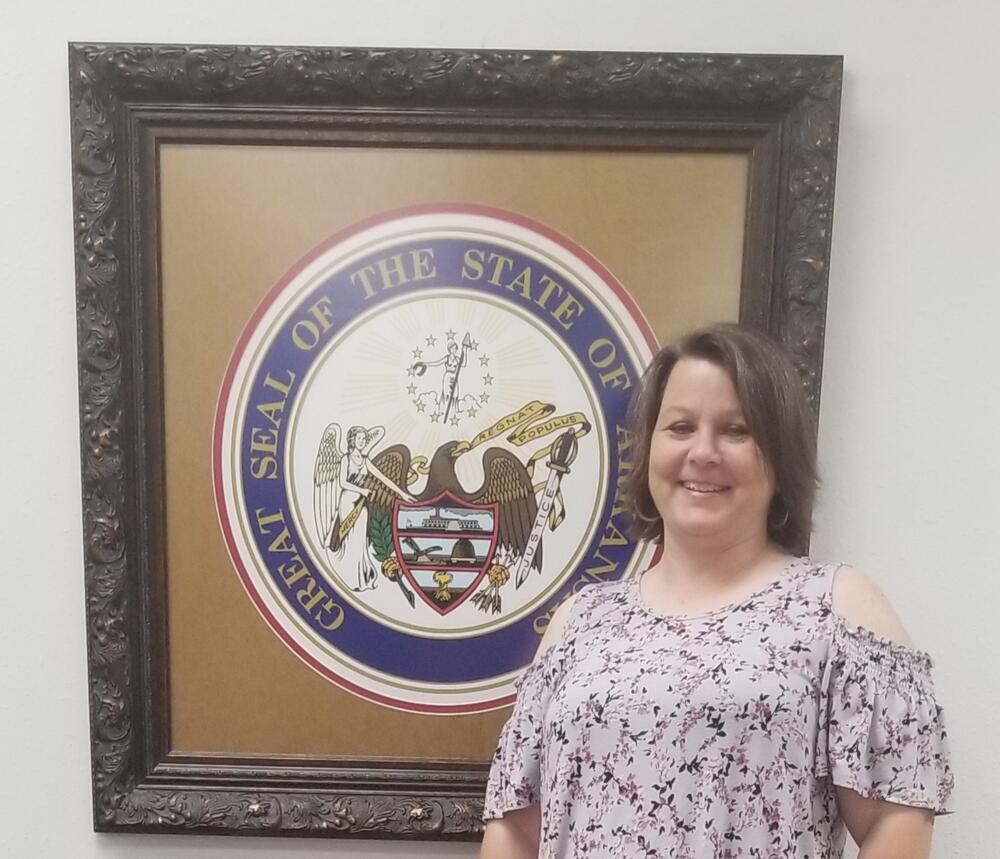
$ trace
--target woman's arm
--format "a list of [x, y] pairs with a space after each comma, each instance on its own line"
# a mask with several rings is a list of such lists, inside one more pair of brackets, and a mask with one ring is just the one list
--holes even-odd
[[836, 787], [836, 795], [839, 811], [851, 836], [860, 847], [858, 859], [929, 859], [934, 816], [931, 810], [900, 805], [879, 799], [864, 797], [849, 788]]
[[540, 806], [535, 804], [525, 808], [509, 811], [501, 818], [488, 821], [486, 825], [479, 859], [537, 859], [540, 834]]
[[[866, 797], [849, 788], [836, 786], [836, 797], [840, 814], [848, 830], [860, 849], [858, 859], [929, 859], [934, 815], [931, 810], [906, 806], [876, 798]], [[837, 571], [833, 589], [833, 609], [853, 627], [862, 627], [880, 637], [911, 648], [911, 639], [888, 600], [879, 588], [868, 576], [853, 568], [844, 566]]]
[[[508, 811], [500, 818], [488, 821], [486, 825], [479, 859], [537, 859], [539, 845], [541, 817], [539, 804], [534, 804], [525, 808]], [[562, 603], [553, 614], [536, 652], [536, 659], [559, 640], [575, 599], [575, 594]]]
[[392, 482], [370, 459], [365, 459], [366, 470], [388, 489], [408, 502], [413, 502], [416, 500], [414, 496], [401, 487]]

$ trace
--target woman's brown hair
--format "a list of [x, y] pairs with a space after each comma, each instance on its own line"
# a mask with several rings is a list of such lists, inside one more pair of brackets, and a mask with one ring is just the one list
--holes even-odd
[[635, 435], [635, 463], [622, 482], [625, 510], [632, 518], [631, 534], [634, 538], [662, 542], [664, 528], [650, 493], [648, 479], [650, 445], [657, 422], [664, 389], [675, 364], [683, 358], [703, 359], [725, 370], [732, 379], [747, 425], [775, 479], [776, 490], [767, 519], [768, 538], [789, 552], [804, 552], [811, 530], [811, 510], [818, 485], [814, 415], [806, 397], [802, 380], [784, 352], [765, 336], [726, 322], [697, 329], [657, 353], [642, 378], [630, 412], [630, 424]]

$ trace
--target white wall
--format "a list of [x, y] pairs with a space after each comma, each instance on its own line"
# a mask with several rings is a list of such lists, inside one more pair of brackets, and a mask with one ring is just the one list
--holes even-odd
[[0, 627], [2, 782], [0, 841], [6, 855], [21, 857], [358, 856], [473, 856], [473, 847], [197, 838], [97, 836], [91, 830], [79, 484], [66, 41], [91, 40], [812, 53], [843, 53], [846, 66], [821, 430], [825, 492], [818, 516], [817, 555], [846, 559], [878, 574], [920, 643], [937, 655], [939, 691], [949, 713], [957, 766], [961, 815], [940, 821], [935, 857], [995, 856], [996, 771], [1000, 770], [1000, 674], [993, 659], [1000, 654], [1000, 566], [992, 543], [1000, 510], [999, 410], [994, 379], [1000, 353], [994, 334], [1000, 314], [995, 261], [1000, 223], [996, 207], [998, 118], [994, 62], [1000, 19], [995, 2], [860, 2], [695, 2], [571, 0], [491, 3], [304, 0], [204, 0], [182, 3], [27, 1], [4, 4], [5, 79], [0, 89], [3, 150], [0, 211], [5, 312], [0, 315], [4, 412], [2, 418], [4, 594]]

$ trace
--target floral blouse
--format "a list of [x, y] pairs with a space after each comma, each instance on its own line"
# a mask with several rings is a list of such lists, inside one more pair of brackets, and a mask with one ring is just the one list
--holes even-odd
[[559, 642], [531, 664], [519, 680], [517, 704], [501, 735], [489, 778], [484, 811], [485, 821], [537, 802], [541, 805], [540, 857], [731, 859], [736, 857], [814, 859], [841, 857], [846, 833], [835, 802], [834, 785], [902, 804], [945, 812], [953, 783], [941, 710], [935, 703], [929, 656], [848, 626], [830, 607], [835, 568], [799, 559], [775, 583], [740, 603], [698, 617], [666, 617], [649, 610], [639, 593], [639, 576], [582, 590]]

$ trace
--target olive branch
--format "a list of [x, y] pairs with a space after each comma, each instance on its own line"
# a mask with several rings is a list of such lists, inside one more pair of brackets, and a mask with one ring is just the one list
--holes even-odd
[[370, 536], [374, 553], [378, 561], [383, 561], [395, 552], [392, 537], [392, 531], [387, 516], [376, 516], [372, 518], [370, 529]]

